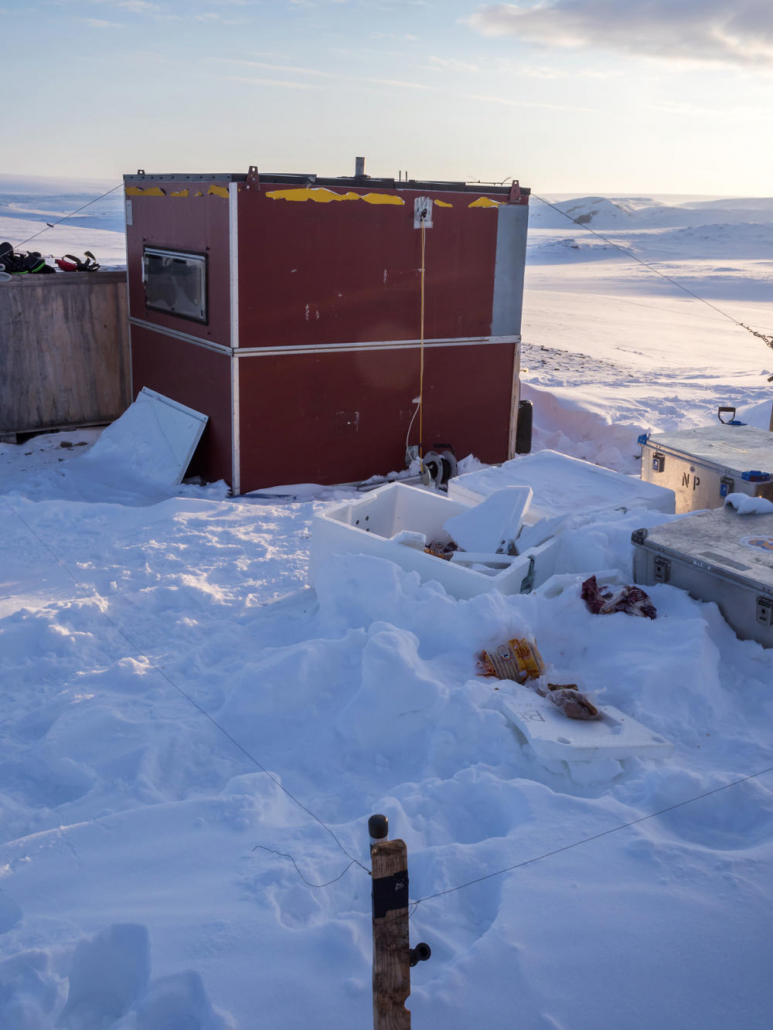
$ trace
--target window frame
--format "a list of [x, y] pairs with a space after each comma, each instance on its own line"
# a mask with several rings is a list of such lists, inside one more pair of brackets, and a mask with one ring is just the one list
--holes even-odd
[[[143, 289], [145, 306], [147, 310], [202, 325], [209, 326], [209, 264], [207, 252], [188, 251], [177, 248], [143, 244], [141, 259], [141, 278]], [[147, 289], [148, 280], [145, 256], [167, 257], [190, 260], [195, 259], [198, 264], [203, 266], [203, 297], [204, 317], [182, 313], [152, 304], [148, 302]]]

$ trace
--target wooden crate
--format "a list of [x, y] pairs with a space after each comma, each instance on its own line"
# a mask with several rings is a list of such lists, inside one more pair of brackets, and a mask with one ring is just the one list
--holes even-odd
[[131, 394], [125, 271], [103, 271], [91, 273], [61, 273], [54, 275], [20, 275], [0, 285], [0, 436], [110, 422], [122, 414], [130, 402]]

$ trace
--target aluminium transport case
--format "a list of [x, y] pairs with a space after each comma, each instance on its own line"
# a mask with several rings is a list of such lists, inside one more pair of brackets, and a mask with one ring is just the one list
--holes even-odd
[[633, 533], [635, 582], [644, 585], [667, 583], [686, 590], [697, 600], [716, 602], [726, 620], [741, 639], [752, 639], [767, 647], [773, 647], [773, 515], [739, 515], [724, 508], [698, 512], [685, 518]]
[[717, 424], [638, 438], [642, 447], [641, 464], [641, 479], [676, 491], [676, 513], [721, 507], [727, 495], [734, 492], [773, 499], [773, 433], [746, 425]]

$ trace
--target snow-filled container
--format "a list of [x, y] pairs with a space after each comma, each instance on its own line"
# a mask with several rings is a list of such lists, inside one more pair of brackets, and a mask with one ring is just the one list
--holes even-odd
[[544, 450], [508, 461], [500, 467], [485, 468], [456, 477], [450, 481], [448, 492], [450, 498], [462, 503], [475, 504], [496, 491], [508, 486], [530, 486], [535, 495], [525, 521], [532, 524], [543, 518], [605, 510], [648, 508], [671, 514], [675, 513], [675, 496], [673, 490], [620, 473], [550, 450]]
[[526, 592], [545, 581], [553, 572], [554, 541], [550, 540], [517, 556], [497, 555], [502, 567], [469, 566], [424, 552], [424, 544], [450, 542], [451, 538], [443, 526], [450, 517], [469, 511], [472, 506], [449, 498], [441, 493], [394, 482], [359, 499], [334, 505], [315, 515], [312, 528], [309, 574], [310, 584], [314, 585], [321, 566], [333, 554], [366, 554], [393, 561], [405, 570], [418, 572], [422, 581], [438, 581], [452, 596], [462, 599], [495, 589], [506, 595]]
[[726, 423], [640, 437], [642, 477], [647, 482], [672, 489], [676, 493], [676, 513], [718, 508], [724, 504], [724, 498], [733, 492], [773, 499], [773, 433], [750, 426]]

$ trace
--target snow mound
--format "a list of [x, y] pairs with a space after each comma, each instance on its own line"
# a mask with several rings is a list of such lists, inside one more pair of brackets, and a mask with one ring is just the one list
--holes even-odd
[[151, 980], [149, 935], [145, 926], [133, 924], [114, 924], [90, 938], [83, 939], [72, 949], [61, 949], [54, 956], [42, 951], [24, 952], [0, 963], [0, 1024], [6, 1030], [165, 1030], [232, 1030], [235, 1026], [230, 1017], [212, 1008], [199, 974], [188, 972]]
[[623, 202], [602, 197], [587, 197], [556, 202], [552, 208], [536, 200], [530, 216], [530, 222], [540, 228], [561, 229], [567, 227], [569, 217], [581, 225], [588, 225], [596, 229], [607, 229], [629, 227], [636, 214], [635, 209]]

